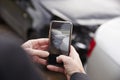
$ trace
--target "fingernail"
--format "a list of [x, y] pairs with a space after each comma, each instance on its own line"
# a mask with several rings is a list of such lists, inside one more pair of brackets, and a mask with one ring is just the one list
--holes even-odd
[[51, 53], [48, 52], [46, 52], [49, 57], [49, 55]]

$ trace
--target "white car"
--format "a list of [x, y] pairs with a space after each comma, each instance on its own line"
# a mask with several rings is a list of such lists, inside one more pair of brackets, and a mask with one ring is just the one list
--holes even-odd
[[88, 60], [88, 61], [86, 69], [87, 73], [89, 76], [91, 80], [120, 80], [120, 18], [116, 18], [118, 19], [114, 19], [104, 24], [99, 27], [95, 34], [95, 39], [94, 37], [96, 44]]

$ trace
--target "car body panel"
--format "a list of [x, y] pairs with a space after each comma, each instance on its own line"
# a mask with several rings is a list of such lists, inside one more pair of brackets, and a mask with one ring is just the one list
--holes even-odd
[[95, 37], [96, 45], [89, 59], [88, 58], [87, 69], [86, 67], [87, 72], [90, 77], [91, 80], [120, 80], [120, 75], [119, 77], [120, 73], [120, 18], [116, 18], [118, 19], [114, 19], [100, 26], [96, 32]]

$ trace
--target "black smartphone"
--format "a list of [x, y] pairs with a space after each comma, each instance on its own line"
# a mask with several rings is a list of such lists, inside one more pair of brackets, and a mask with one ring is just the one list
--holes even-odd
[[67, 55], [68, 56], [70, 52], [71, 38], [73, 26], [71, 22], [67, 21], [51, 21], [50, 25], [49, 34], [49, 39], [50, 41], [48, 50], [50, 54], [48, 58], [48, 64], [50, 64], [60, 66], [63, 64], [61, 62], [61, 64], [56, 62], [56, 57], [60, 55]]

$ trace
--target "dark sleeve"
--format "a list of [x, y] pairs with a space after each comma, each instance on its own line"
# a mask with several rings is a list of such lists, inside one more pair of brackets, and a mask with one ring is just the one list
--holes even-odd
[[38, 71], [37, 71], [35, 66], [31, 61], [29, 57], [25, 51], [20, 48], [20, 46], [13, 44], [15, 43], [11, 43], [3, 41], [1, 42], [0, 43], [0, 80], [43, 80], [41, 76]]
[[86, 74], [82, 73], [75, 73], [71, 76], [70, 80], [89, 80], [88, 76]]

